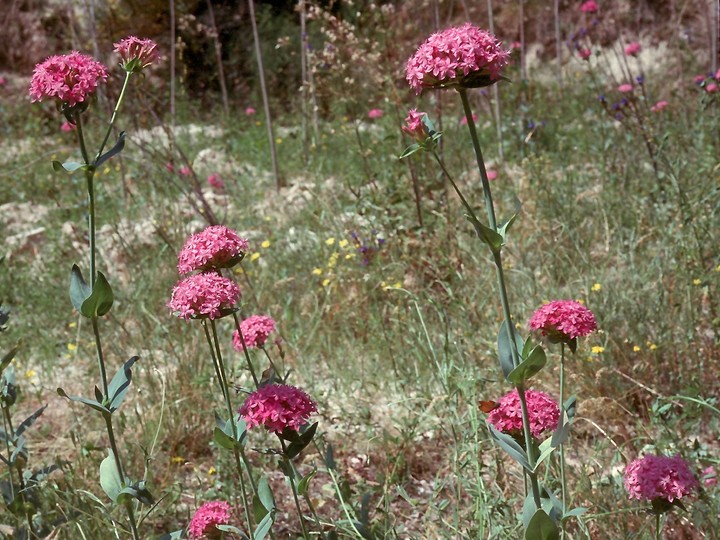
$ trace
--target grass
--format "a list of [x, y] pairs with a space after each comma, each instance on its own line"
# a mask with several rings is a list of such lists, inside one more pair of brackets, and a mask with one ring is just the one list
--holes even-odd
[[[278, 136], [282, 167], [290, 187], [277, 193], [272, 187], [263, 121], [237, 116], [225, 125], [211, 112], [198, 125], [223, 132], [220, 136], [178, 133], [173, 159], [179, 165], [178, 148], [192, 161], [210, 206], [221, 222], [249, 236], [253, 252], [236, 275], [243, 289], [243, 314], [269, 313], [280, 322], [282, 364], [318, 403], [322, 447], [333, 445], [337, 487], [319, 450], [308, 449], [298, 463], [303, 473], [319, 468], [311, 493], [322, 519], [335, 524], [341, 537], [358, 536], [338, 502], [338, 490], [376, 538], [516, 538], [521, 526], [516, 518], [521, 472], [490, 441], [477, 401], [495, 399], [507, 390], [496, 366], [495, 339], [500, 320], [491, 259], [479, 247], [456, 199], [444, 193], [442, 178], [427, 158], [414, 161], [422, 188], [423, 227], [419, 227], [407, 164], [395, 160], [404, 147], [391, 110], [373, 124], [336, 117], [322, 123], [322, 136], [304, 165], [298, 130], [288, 129]], [[571, 529], [572, 538], [651, 538], [650, 522], [623, 492], [623, 466], [644, 450], [683, 454], [697, 470], [718, 462], [718, 345], [718, 174], [717, 103], [687, 84], [678, 86], [671, 108], [647, 120], [660, 145], [661, 177], [656, 178], [638, 132], [604, 115], [592, 87], [579, 78], [566, 86], [562, 99], [553, 84], [501, 85], [502, 100], [525, 105], [517, 117], [509, 106], [504, 115], [505, 163], [498, 161], [493, 122], [480, 116], [481, 142], [500, 173], [493, 185], [501, 218], [510, 215], [520, 198], [523, 208], [505, 252], [515, 319], [520, 329], [541, 302], [557, 298], [582, 299], [597, 315], [601, 331], [583, 342], [568, 363], [569, 385], [579, 396], [579, 417], [567, 455], [572, 502], [588, 508], [584, 527]], [[147, 517], [146, 531], [165, 532], [184, 527], [198, 503], [225, 493], [234, 473], [232, 461], [211, 443], [213, 411], [220, 407], [201, 333], [195, 326], [171, 317], [165, 305], [176, 279], [176, 256], [187, 235], [205, 226], [188, 179], [164, 169], [171, 156], [158, 137], [137, 145], [128, 124], [130, 143], [121, 158], [99, 172], [98, 190], [100, 263], [115, 288], [116, 304], [103, 326], [111, 372], [134, 353], [140, 356], [130, 397], [117, 422], [134, 475], [144, 471], [160, 503]], [[72, 394], [90, 395], [95, 375], [92, 334], [66, 299], [71, 262], [85, 262], [85, 205], [82, 178], [52, 173], [48, 160], [73, 156], [72, 134], [58, 135], [54, 122], [38, 122], [40, 106], [18, 103], [5, 142], [0, 199], [7, 248], [0, 280], [3, 304], [13, 310], [3, 347], [22, 341], [15, 368], [21, 390], [18, 418], [47, 402], [49, 406], [29, 439], [31, 467], [62, 462], [63, 473], [49, 476], [43, 496], [48, 521], [57, 521], [62, 538], [106, 538], [110, 513], [122, 528], [122, 515], [110, 509], [96, 479], [106, 444], [98, 419], [54, 394], [58, 385]], [[444, 156], [472, 203], [480, 206], [482, 197], [459, 113], [446, 105]], [[717, 538], [718, 504], [709, 491], [672, 518], [667, 530]], [[278, 538], [297, 537], [300, 524], [283, 510], [275, 529]], [[279, 472], [269, 476], [281, 508], [291, 508], [290, 492]], [[232, 383], [248, 385], [241, 355], [229, 355]], [[533, 386], [551, 389], [558, 375], [554, 350], [550, 365]], [[203, 178], [218, 170], [227, 185], [222, 193], [210, 191]], [[252, 432], [250, 448], [263, 447], [262, 436]], [[255, 464], [270, 463], [270, 457], [251, 452]], [[279, 121], [291, 129], [300, 121], [291, 115]], [[372, 246], [366, 265], [357, 247]], [[97, 139], [101, 125], [92, 117], [91, 136]], [[9, 151], [27, 140], [31, 151]], [[227, 344], [232, 327], [219, 326]], [[137, 95], [126, 106], [143, 109]], [[197, 158], [214, 151], [205, 166]], [[189, 102], [186, 121], [196, 116]], [[650, 80], [649, 92], [662, 89]]]

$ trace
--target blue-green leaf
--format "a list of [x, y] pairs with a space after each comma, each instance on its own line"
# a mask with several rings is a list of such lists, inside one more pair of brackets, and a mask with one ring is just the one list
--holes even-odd
[[317, 469], [313, 469], [312, 471], [307, 474], [302, 478], [298, 484], [298, 495], [304, 496], [308, 492], [310, 481], [314, 478], [317, 473]]
[[103, 490], [113, 502], [117, 502], [119, 495], [123, 489], [123, 483], [116, 465], [114, 455], [111, 449], [108, 449], [108, 456], [100, 463], [100, 483]]
[[81, 312], [84, 301], [91, 295], [92, 291], [83, 277], [80, 268], [74, 263], [71, 271], [69, 293], [72, 304], [78, 312]]
[[521, 384], [535, 375], [546, 365], [547, 360], [546, 355], [541, 345], [536, 345], [530, 352], [528, 356], [515, 368], [507, 375], [507, 379], [511, 382], [517, 385]]
[[81, 314], [88, 318], [92, 318], [98, 316], [103, 316], [109, 312], [112, 306], [114, 299], [112, 289], [110, 285], [102, 272], [97, 272], [97, 277], [91, 294], [82, 303], [80, 310]]
[[412, 155], [422, 149], [421, 145], [417, 143], [414, 143], [406, 148], [402, 154], [400, 155], [398, 159], [403, 159]]
[[108, 408], [112, 412], [116, 411], [120, 406], [129, 388], [132, 378], [132, 367], [139, 358], [138, 356], [134, 356], [129, 359], [115, 375], [108, 386], [108, 392], [109, 396], [107, 398], [109, 402]]
[[185, 531], [184, 529], [176, 531], [171, 533], [167, 533], [162, 535], [157, 538], [157, 540], [180, 540], [186, 538]]
[[538, 509], [533, 516], [528, 525], [525, 531], [525, 540], [559, 540], [560, 536], [559, 529], [555, 523], [544, 510]]
[[[512, 345], [506, 321], [503, 321], [498, 332], [498, 352], [500, 365], [506, 379], [515, 367], [513, 360], [514, 355], [513, 354]], [[513, 334], [515, 342], [515, 350], [518, 354], [523, 350], [524, 344], [523, 340], [519, 333], [513, 329]]]
[[100, 412], [104, 415], [110, 415], [111, 413], [107, 408], [97, 401], [82, 397], [78, 396], [71, 396], [67, 395], [65, 391], [61, 388], [57, 388], [57, 393], [61, 396], [73, 401], [82, 403]]
[[16, 438], [23, 434], [27, 428], [31, 426], [42, 414], [48, 405], [44, 405], [23, 421], [16, 429], [14, 434]]
[[52, 161], [52, 165], [53, 169], [57, 172], [64, 172], [73, 173], [79, 170], [90, 170], [93, 168], [90, 166], [82, 163], [69, 161], [69, 162], [62, 163], [58, 161]]
[[132, 485], [124, 487], [118, 494], [117, 501], [118, 503], [122, 504], [129, 501], [130, 499], [134, 498], [146, 505], [152, 505], [155, 501], [154, 497], [146, 487], [146, 481], [140, 481]]
[[255, 540], [263, 540], [270, 530], [274, 521], [275, 511], [268, 513], [258, 524], [254, 532], [253, 536]]
[[114, 146], [104, 154], [97, 159], [95, 163], [95, 167], [97, 168], [109, 159], [122, 151], [124, 147], [125, 141], [125, 133], [123, 130], [119, 135], [118, 140]]
[[509, 456], [517, 462], [527, 470], [532, 471], [528, 461], [527, 455], [524, 449], [509, 435], [501, 432], [491, 425], [489, 423], [488, 425], [491, 435]]
[[504, 243], [503, 236], [491, 228], [483, 224], [469, 215], [465, 217], [471, 222], [474, 227], [479, 239], [488, 245], [491, 249], [493, 253], [499, 253]]

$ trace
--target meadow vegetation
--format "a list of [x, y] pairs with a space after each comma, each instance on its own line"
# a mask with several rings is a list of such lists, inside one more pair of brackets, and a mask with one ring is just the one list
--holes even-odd
[[[410, 107], [425, 111], [441, 135], [436, 151], [478, 216], [484, 215], [483, 187], [456, 90], [411, 92], [404, 78], [405, 62], [435, 28], [431, 2], [423, 2], [419, 28], [408, 2], [343, 11], [308, 6], [311, 83], [303, 94], [270, 90], [283, 187], [276, 189], [260, 95], [255, 87], [233, 101], [227, 117], [218, 101], [180, 91], [174, 120], [167, 110], [167, 57], [131, 80], [109, 146], [125, 131], [125, 147], [95, 171], [97, 266], [113, 286], [113, 309], [99, 319], [110, 379], [135, 354], [131, 387], [113, 418], [126, 468], [152, 492], [152, 504], [111, 502], [97, 472], [108, 455], [108, 434], [98, 412], [57, 395], [90, 396], [99, 382], [93, 326], [69, 301], [71, 265], [89, 270], [86, 176], [52, 169], [51, 162], [81, 161], [76, 129], [60, 130], [65, 119], [52, 102], [36, 104], [27, 97], [31, 72], [6, 74], [0, 87], [0, 218], [4, 240], [0, 273], [1, 329], [3, 395], [0, 538], [131, 538], [124, 507], [133, 506], [141, 538], [157, 538], [186, 528], [197, 508], [209, 501], [226, 501], [233, 507], [231, 524], [250, 536], [236, 480], [249, 468], [265, 478], [272, 502], [253, 522], [271, 514], [274, 538], [523, 538], [524, 474], [490, 434], [482, 402], [495, 402], [511, 389], [498, 366], [497, 333], [503, 319], [492, 253], [478, 240], [461, 201], [429, 152], [398, 159], [413, 141], [400, 129]], [[659, 539], [644, 504], [627, 498], [623, 475], [626, 465], [644, 454], [683, 456], [699, 484], [691, 496], [664, 517], [664, 539], [719, 538], [720, 505], [714, 472], [720, 462], [719, 362], [720, 208], [720, 72], [711, 72], [704, 46], [627, 28], [609, 42], [612, 12], [581, 13], [579, 2], [565, 9], [562, 81], [551, 54], [528, 59], [529, 76], [523, 80], [518, 48], [497, 85], [468, 91], [499, 218], [518, 213], [502, 255], [515, 328], [526, 336], [535, 309], [554, 299], [574, 300], [593, 311], [599, 329], [578, 341], [576, 353], [566, 355], [563, 374], [578, 404], [563, 461], [572, 506], [588, 509], [563, 532], [566, 538]], [[214, 321], [228, 377], [220, 376], [200, 322], [174, 317], [167, 305], [178, 280], [178, 255], [190, 235], [218, 223], [235, 230], [250, 243], [241, 263], [223, 273], [240, 285], [239, 319], [266, 313], [278, 323], [263, 349], [233, 349], [233, 317]], [[286, 440], [254, 427], [248, 431], [241, 451], [217, 434], [215, 417], [232, 399], [236, 410], [254, 387], [248, 363], [262, 375], [270, 357], [277, 376], [304, 390], [316, 404], [317, 433], [296, 457], [287, 458]], [[83, 114], [83, 136], [97, 148], [123, 83], [110, 38], [97, 37], [111, 75]], [[547, 345], [547, 365], [530, 384], [558, 399], [560, 346]], [[544, 487], [560, 492], [559, 457], [554, 452], [539, 471]], [[264, 47], [272, 73], [283, 54], [293, 58], [294, 37]], [[461, 9], [440, 1], [444, 28], [466, 21]], [[20, 474], [26, 497], [18, 507], [9, 490]], [[9, 435], [29, 416], [22, 443]], [[516, 34], [495, 30], [508, 49]], [[474, 6], [480, 27], [488, 14]], [[225, 538], [244, 537], [228, 528]]]

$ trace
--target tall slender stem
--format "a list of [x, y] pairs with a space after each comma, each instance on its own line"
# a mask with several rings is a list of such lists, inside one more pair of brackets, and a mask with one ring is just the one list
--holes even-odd
[[[459, 89], [464, 111], [471, 137], [482, 184], [487, 216], [491, 228], [497, 233], [497, 224], [492, 196], [480, 145], [467, 94], [466, 89]], [[516, 368], [520, 363], [520, 354], [517, 349], [515, 337], [515, 330], [512, 320], [501, 257], [501, 250], [493, 250], [499, 291], [505, 323], [508, 333], [513, 364]], [[534, 467], [536, 459], [530, 424], [524, 385], [516, 385], [520, 400], [523, 423], [523, 428], [527, 455], [530, 466]], [[537, 508], [541, 508], [540, 491], [536, 472], [529, 472], [530, 481], [534, 500]], [[469, 206], [463, 197], [463, 204], [468, 208]], [[457, 187], [453, 181], [454, 188], [458, 191]]]
[[109, 138], [122, 102], [132, 73], [126, 71], [122, 88], [111, 117], [106, 133], [97, 153], [95, 157], [94, 162], [101, 156]]
[[95, 341], [98, 364], [100, 372], [102, 385], [103, 395], [106, 398], [110, 398], [109, 394], [106, 369], [101, 341], [99, 332], [98, 321], [98, 316], [92, 316], [91, 320]]
[[[208, 344], [215, 369], [228, 412], [231, 425], [233, 441], [233, 451], [241, 490], [241, 494], [243, 502], [243, 508], [251, 540], [254, 538], [247, 494], [240, 456], [240, 451], [237, 444], [238, 440], [237, 433], [237, 424], [235, 420], [235, 415], [233, 410], [227, 385], [225, 373], [214, 320], [210, 321], [212, 333], [212, 338], [208, 329], [207, 320], [203, 319], [202, 324]], [[250, 469], [246, 461], [246, 469], [250, 475]]]
[[297, 510], [303, 536], [307, 540], [309, 540], [309, 536], [305, 525], [302, 510], [299, 501], [297, 491], [297, 486], [295, 480], [296, 470], [290, 459], [285, 454], [287, 448], [284, 440], [278, 436], [283, 452], [283, 459], [285, 462], [287, 472], [292, 491], [295, 504]]
[[[123, 487], [126, 483], [126, 477], [122, 465], [112, 423], [112, 416], [109, 414], [103, 414], [105, 421], [110, 444], [118, 474], [121, 480]], [[137, 526], [131, 501], [128, 501], [125, 505], [134, 540], [141, 540], [137, 529]]]
[[[564, 405], [564, 387], [565, 383], [564, 378], [565, 348], [565, 343], [561, 342], [560, 376], [559, 386], [560, 384], [560, 396], [559, 400], [561, 411], [561, 426], [564, 426], [566, 421], [566, 413]], [[564, 444], [560, 444], [560, 466], [561, 488], [562, 514], [565, 514], [567, 510], [567, 488], [565, 472], [565, 451]], [[565, 538], [565, 529], [563, 525], [561, 532], [561, 537]]]
[[661, 514], [658, 512], [656, 515], [656, 540], [662, 540], [662, 535], [661, 518]]
[[256, 388], [259, 386], [259, 379], [258, 379], [251, 361], [241, 328], [240, 322], [237, 313], [233, 312], [233, 316], [238, 334], [240, 339], [243, 351], [245, 358]]

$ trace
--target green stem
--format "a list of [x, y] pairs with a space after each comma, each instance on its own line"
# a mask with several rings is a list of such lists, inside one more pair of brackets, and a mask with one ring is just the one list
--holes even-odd
[[118, 100], [116, 104], [107, 130], [103, 140], [95, 157], [94, 162], [96, 162], [101, 155], [110, 136], [117, 115], [124, 97], [132, 72], [126, 72], [125, 78]]
[[[566, 421], [566, 413], [564, 405], [564, 388], [565, 384], [564, 375], [565, 353], [565, 343], [561, 342], [560, 376], [559, 386], [560, 384], [560, 399], [559, 397], [561, 420], [561, 426], [564, 426]], [[567, 488], [565, 470], [565, 451], [564, 444], [560, 444], [560, 466], [561, 488], [562, 514], [565, 514], [567, 510]], [[561, 530], [561, 538], [565, 537], [564, 525]]]
[[662, 536], [661, 518], [661, 514], [657, 512], [656, 517], [656, 540], [661, 540]]
[[305, 522], [298, 498], [297, 486], [295, 480], [296, 470], [290, 459], [285, 455], [286, 449], [285, 441], [278, 435], [278, 438], [280, 442], [283, 453], [283, 458], [285, 462], [286, 468], [289, 474], [288, 475], [295, 504], [297, 510], [303, 536], [304, 539], [309, 540], [309, 536], [304, 521]]
[[98, 324], [98, 316], [92, 316], [91, 320], [95, 341], [98, 364], [100, 372], [103, 392], [103, 396], [108, 399], [110, 398], [109, 394], [106, 369]]
[[[210, 324], [212, 332], [212, 338], [207, 326], [207, 320], [203, 318], [202, 323], [215, 369], [228, 412], [231, 425], [233, 440], [233, 452], [239, 479], [243, 504], [243, 508], [250, 535], [250, 540], [254, 540], [254, 535], [253, 530], [242, 465], [240, 457], [240, 451], [238, 447], [237, 426], [231, 401], [220, 348], [214, 320], [210, 320]], [[247, 471], [250, 475], [250, 468], [245, 461]]]
[[241, 330], [240, 322], [236, 312], [233, 312], [233, 316], [235, 323], [236, 329], [240, 338], [245, 358], [254, 383], [257, 389], [259, 385], [259, 380], [257, 377], [249, 355], [248, 349], [245, 342], [243, 334]]
[[[490, 227], [497, 233], [497, 224], [492, 196], [480, 145], [466, 89], [458, 89], [471, 137], [482, 184], [487, 216]], [[520, 363], [520, 354], [516, 347], [515, 330], [512, 321], [502, 263], [501, 252], [499, 251], [493, 253], [504, 319], [507, 328], [513, 362], [516, 368]], [[517, 388], [520, 400], [523, 423], [523, 428], [529, 465], [534, 468], [536, 457], [531, 432], [524, 385], [518, 385]], [[531, 487], [536, 508], [541, 508], [540, 492], [537, 473], [529, 473]], [[457, 187], [453, 181], [454, 188], [458, 191]]]

